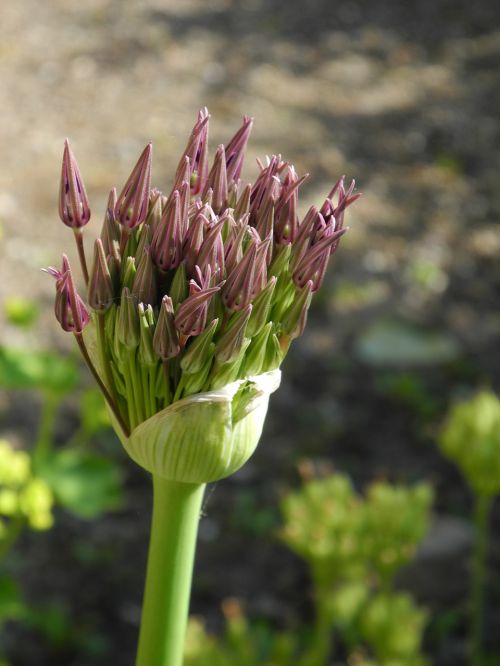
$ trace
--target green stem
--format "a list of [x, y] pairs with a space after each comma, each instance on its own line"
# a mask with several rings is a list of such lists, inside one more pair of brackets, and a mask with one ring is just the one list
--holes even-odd
[[89, 279], [89, 275], [86, 260], [84, 247], [83, 240], [83, 236], [82, 232], [80, 228], [74, 228], [73, 230], [79, 257], [81, 267], [86, 286], [88, 285]]
[[471, 666], [480, 666], [482, 662], [482, 652], [484, 605], [484, 595], [487, 567], [487, 550], [489, 526], [489, 515], [492, 501], [491, 497], [482, 494], [476, 496], [475, 503], [474, 518], [475, 532], [476, 530], [472, 567], [471, 594], [471, 623], [470, 650]]
[[54, 430], [55, 426], [57, 409], [59, 404], [59, 399], [57, 395], [50, 391], [43, 391], [42, 398], [41, 412], [37, 439], [34, 446], [33, 453], [33, 463], [35, 467], [43, 462], [52, 449], [54, 438]]
[[178, 666], [182, 665], [197, 533], [204, 488], [204, 484], [192, 484], [176, 482], [153, 476], [154, 501], [145, 590], [136, 666]]

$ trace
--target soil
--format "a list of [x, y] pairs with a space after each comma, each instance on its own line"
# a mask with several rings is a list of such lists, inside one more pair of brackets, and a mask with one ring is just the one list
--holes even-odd
[[[303, 187], [303, 206], [318, 202], [341, 172], [355, 177], [363, 196], [348, 215], [351, 229], [335, 259], [323, 291], [313, 306], [307, 331], [285, 360], [283, 386], [272, 400], [266, 428], [256, 455], [240, 473], [210, 489], [202, 521], [192, 606], [215, 632], [222, 628], [221, 601], [228, 596], [240, 598], [250, 618], [264, 618], [274, 625], [293, 627], [310, 615], [307, 574], [301, 563], [273, 538], [279, 497], [298, 482], [297, 463], [304, 455], [349, 473], [360, 488], [376, 476], [408, 482], [429, 478], [436, 488], [436, 512], [444, 522], [460, 517], [457, 540], [445, 538], [446, 548], [401, 580], [434, 615], [426, 636], [426, 650], [436, 666], [464, 666], [471, 497], [456, 469], [439, 455], [434, 440], [449, 402], [483, 385], [500, 389], [499, 337], [500, 249], [500, 36], [497, 5], [490, 0], [445, 0], [402, 3], [395, 0], [284, 1], [176, 0], [92, 0], [85, 2], [19, 0], [2, 6], [0, 50], [0, 143], [3, 157], [0, 166], [0, 302], [14, 294], [38, 300], [43, 312], [37, 331], [23, 335], [0, 318], [2, 343], [68, 349], [70, 344], [52, 320], [52, 281], [40, 275], [38, 267], [56, 263], [62, 250], [74, 257], [70, 235], [57, 219], [58, 181], [63, 138], [70, 137], [95, 211], [87, 242], [97, 235], [108, 190], [124, 181], [143, 145], [151, 139], [155, 147], [154, 183], [166, 190], [198, 108], [210, 107], [212, 147], [228, 138], [244, 113], [256, 117], [246, 175], [255, 175], [254, 157], [281, 152], [302, 172], [313, 174]], [[12, 563], [32, 603], [56, 602], [66, 609], [74, 628], [72, 641], [48, 643], [38, 632], [10, 624], [2, 637], [13, 666], [127, 666], [132, 663], [137, 635], [150, 513], [149, 479], [108, 438], [95, 444], [114, 455], [126, 474], [125, 508], [96, 521], [81, 521], [59, 511], [55, 528], [43, 535], [25, 534]], [[500, 655], [500, 512], [493, 507], [485, 641], [489, 652]], [[0, 433], [29, 443], [35, 427], [36, 397], [3, 393], [0, 406]], [[396, 359], [376, 329], [380, 322], [394, 332], [412, 330], [410, 351]], [[62, 447], [76, 424], [69, 404], [56, 436]], [[439, 336], [440, 355], [423, 344], [429, 334]], [[413, 393], [396, 388], [409, 377]]]

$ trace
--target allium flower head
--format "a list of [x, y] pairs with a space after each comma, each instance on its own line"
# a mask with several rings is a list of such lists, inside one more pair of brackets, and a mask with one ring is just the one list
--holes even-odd
[[[165, 422], [178, 424], [185, 409], [201, 413], [200, 404], [231, 405], [221, 432], [232, 433], [236, 426], [235, 415], [246, 424], [245, 416], [256, 407], [256, 395], [266, 396], [276, 381], [253, 381], [255, 376], [279, 376], [278, 370], [292, 340], [303, 333], [312, 297], [322, 284], [327, 266], [343, 235], [345, 210], [356, 200], [353, 181], [348, 187], [340, 177], [320, 206], [312, 206], [302, 217], [299, 199], [300, 189], [306, 177], [278, 154], [258, 162], [259, 172], [253, 184], [241, 181], [244, 156], [253, 121], [247, 116], [231, 140], [217, 147], [211, 166], [208, 159], [209, 112], [201, 109], [166, 195], [151, 186], [151, 144], [147, 145], [118, 197], [112, 188], [88, 279], [88, 301], [91, 317], [77, 293], [66, 257], [61, 271], [48, 269], [56, 279], [56, 316], [64, 329], [83, 335], [88, 355], [119, 427], [118, 431], [135, 460], [146, 431], [156, 441], [167, 436]], [[84, 187], [75, 159], [66, 142], [63, 161], [60, 207], [62, 221], [81, 226], [90, 217]], [[214, 467], [212, 477], [235, 466], [229, 461]], [[163, 435], [151, 435], [152, 424], [161, 422]], [[139, 461], [148, 468], [153, 464], [150, 451]]]

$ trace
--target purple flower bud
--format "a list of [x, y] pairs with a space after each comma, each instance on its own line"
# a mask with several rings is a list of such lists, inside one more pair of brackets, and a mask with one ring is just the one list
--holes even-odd
[[54, 310], [56, 318], [65, 331], [80, 334], [89, 321], [90, 317], [83, 301], [77, 292], [73, 281], [70, 264], [66, 255], [63, 255], [61, 272], [52, 266], [44, 270], [56, 279], [56, 294]]
[[155, 263], [161, 270], [166, 272], [171, 269], [175, 269], [180, 263], [182, 259], [181, 215], [181, 206], [179, 193], [176, 189], [170, 196], [163, 212], [162, 218], [156, 229], [152, 242], [152, 256]]
[[254, 280], [257, 249], [257, 243], [253, 239], [245, 253], [241, 261], [228, 275], [226, 282], [222, 291], [222, 303], [230, 310], [235, 311], [243, 309], [250, 303], [254, 286]]
[[131, 230], [143, 222], [146, 218], [148, 211], [151, 172], [152, 150], [152, 144], [148, 144], [142, 153], [118, 198], [115, 210], [115, 213], [118, 220], [126, 229]]
[[249, 214], [250, 210], [250, 198], [252, 190], [251, 184], [248, 184], [243, 190], [240, 196], [234, 209], [234, 219], [238, 222], [244, 216]]
[[205, 230], [209, 228], [209, 223], [203, 212], [204, 208], [203, 207], [196, 215], [190, 224], [184, 242], [184, 246], [183, 253], [188, 275], [192, 275], [193, 273], [204, 238]]
[[293, 243], [297, 234], [298, 226], [297, 210], [298, 200], [298, 188], [308, 176], [308, 173], [299, 179], [293, 167], [289, 167], [288, 173], [283, 184], [283, 188], [275, 209], [275, 239], [278, 244], [286, 244]]
[[156, 353], [164, 362], [177, 356], [180, 351], [180, 347], [178, 333], [175, 327], [173, 303], [168, 295], [163, 297], [159, 312], [159, 316], [153, 339], [153, 347]]
[[109, 269], [103, 244], [100, 239], [96, 239], [94, 246], [94, 255], [92, 268], [90, 274], [88, 289], [88, 300], [90, 307], [99, 312], [105, 312], [111, 307], [114, 297], [113, 283]]
[[316, 206], [311, 206], [305, 216], [299, 227], [296, 238], [292, 246], [292, 251], [290, 263], [290, 269], [292, 273], [308, 250], [316, 236], [317, 231], [325, 226], [325, 221], [323, 217]]
[[293, 274], [293, 282], [300, 288], [304, 287], [310, 279], [313, 283], [312, 291], [316, 292], [321, 285], [326, 269], [330, 255], [332, 246], [336, 245], [341, 237], [348, 229], [341, 229], [324, 237], [307, 251], [298, 264]]
[[225, 221], [221, 219], [210, 227], [207, 231], [198, 255], [197, 264], [204, 274], [209, 266], [212, 275], [217, 275], [219, 278], [223, 276], [225, 267], [224, 260], [224, 245], [222, 239], [221, 231]]
[[150, 191], [148, 213], [145, 222], [151, 229], [154, 233], [161, 220], [164, 203], [165, 198], [159, 190], [154, 189]]
[[218, 362], [222, 364], [234, 362], [238, 357], [242, 348], [245, 338], [246, 327], [252, 311], [252, 305], [250, 304], [242, 310], [234, 314], [231, 318], [226, 328], [216, 345], [216, 351], [215, 355]]
[[172, 189], [172, 192], [176, 190], [180, 190], [184, 182], [189, 184], [190, 180], [191, 169], [190, 165], [190, 161], [189, 157], [185, 156], [181, 161], [177, 170], [174, 182]]
[[91, 215], [89, 204], [85, 188], [76, 160], [66, 138], [64, 148], [61, 174], [59, 198], [59, 215], [64, 224], [72, 228], [81, 228], [89, 222]]
[[227, 273], [231, 273], [243, 257], [243, 241], [248, 232], [247, 217], [235, 225], [231, 231], [224, 245], [225, 253], [225, 265]]
[[220, 144], [217, 149], [213, 165], [208, 176], [203, 195], [207, 194], [209, 189], [213, 189], [212, 202], [212, 208], [216, 214], [220, 214], [226, 207], [228, 196], [228, 187], [226, 167], [226, 162], [224, 145]]
[[226, 144], [225, 149], [227, 177], [228, 182], [238, 182], [240, 178], [243, 165], [246, 147], [251, 131], [254, 119], [248, 116], [244, 116], [242, 125], [230, 141]]
[[132, 295], [140, 302], [153, 305], [156, 303], [157, 289], [155, 268], [151, 256], [150, 247], [145, 247], [143, 253], [138, 259], [137, 271], [134, 280], [132, 290]]
[[115, 209], [117, 196], [115, 187], [110, 192], [103, 224], [102, 227], [100, 236], [104, 249], [105, 255], [115, 255], [119, 248], [120, 236], [120, 228], [115, 217]]
[[[179, 332], [186, 337], [199, 335], [204, 330], [206, 323], [208, 305], [215, 294], [220, 290], [220, 285], [206, 289], [202, 289], [194, 292], [185, 300], [180, 305], [175, 318], [175, 325]], [[194, 283], [191, 280], [190, 284]]]
[[185, 159], [188, 156], [191, 169], [190, 177], [188, 180], [191, 186], [191, 193], [194, 195], [199, 194], [205, 186], [208, 172], [207, 151], [209, 116], [208, 111], [205, 107], [199, 111], [197, 120], [191, 133], [188, 143], [178, 166], [176, 176], [184, 169]]

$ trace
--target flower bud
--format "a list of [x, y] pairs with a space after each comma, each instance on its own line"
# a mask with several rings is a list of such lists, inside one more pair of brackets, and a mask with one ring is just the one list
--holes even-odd
[[245, 332], [252, 310], [252, 306], [250, 303], [246, 308], [234, 314], [231, 318], [226, 328], [216, 345], [215, 357], [220, 364], [232, 363], [238, 358], [245, 339]]
[[282, 332], [291, 339], [294, 339], [301, 336], [304, 330], [307, 320], [307, 315], [312, 297], [313, 281], [308, 281], [304, 287], [300, 290], [282, 319]]
[[263, 290], [262, 290], [253, 303], [253, 308], [247, 327], [247, 335], [250, 337], [254, 337], [264, 326], [268, 321], [277, 280], [276, 276], [272, 276]]
[[242, 125], [230, 141], [226, 144], [225, 149], [226, 167], [228, 183], [234, 182], [237, 183], [240, 178], [243, 165], [244, 155], [253, 124], [253, 118], [248, 116], [244, 116]]
[[133, 284], [132, 291], [132, 295], [140, 302], [148, 304], [155, 304], [157, 295], [156, 272], [151, 256], [150, 248], [147, 247], [140, 258]]
[[121, 193], [118, 198], [115, 211], [116, 216], [118, 220], [126, 229], [131, 230], [133, 229], [145, 220], [148, 212], [151, 171], [151, 166], [152, 144], [148, 144], [142, 153], [132, 172], [127, 180]]
[[84, 184], [74, 155], [70, 148], [68, 140], [66, 138], [64, 148], [61, 174], [59, 198], [59, 215], [64, 224], [72, 228], [81, 228], [89, 222], [91, 215], [89, 204]]
[[201, 290], [193, 293], [181, 303], [175, 317], [175, 324], [178, 331], [187, 337], [199, 335], [205, 327], [207, 316], [207, 308], [210, 301], [216, 293], [220, 290], [219, 286]]
[[129, 351], [136, 349], [140, 341], [140, 324], [137, 306], [135, 300], [127, 288], [123, 288], [120, 305], [118, 311], [116, 325], [118, 342]]
[[94, 257], [89, 279], [88, 292], [88, 300], [90, 307], [99, 312], [105, 312], [111, 307], [114, 297], [114, 291], [112, 278], [109, 269], [102, 241], [97, 238], [94, 245]]
[[153, 337], [155, 329], [154, 314], [150, 304], [145, 307], [143, 303], [139, 303], [138, 310], [140, 330], [139, 353], [139, 361], [145, 366], [155, 366], [158, 360], [153, 347]]
[[161, 271], [166, 271], [176, 268], [182, 260], [181, 252], [182, 248], [181, 223], [180, 197], [179, 193], [176, 189], [170, 196], [165, 207], [161, 220], [156, 229], [154, 237], [152, 241], [152, 255], [155, 263]]
[[195, 338], [187, 349], [181, 361], [180, 365], [183, 371], [189, 375], [199, 373], [208, 359], [213, 359], [213, 351], [215, 347], [212, 341], [218, 324], [218, 319], [214, 319], [208, 327], [199, 335]]
[[161, 303], [159, 315], [153, 340], [153, 346], [156, 353], [164, 362], [178, 355], [180, 351], [180, 347], [178, 333], [175, 327], [173, 304], [170, 296], [164, 296]]
[[217, 149], [213, 165], [208, 177], [205, 187], [204, 194], [208, 194], [208, 190], [212, 188], [212, 207], [215, 213], [220, 214], [226, 206], [228, 195], [228, 187], [226, 167], [226, 159], [224, 147], [221, 143]]
[[253, 338], [243, 361], [242, 370], [243, 376], [247, 376], [256, 375], [262, 372], [266, 355], [266, 348], [273, 326], [273, 322], [268, 322], [259, 333]]
[[63, 254], [62, 269], [60, 271], [51, 266], [44, 271], [56, 279], [56, 295], [54, 309], [56, 318], [60, 324], [64, 331], [77, 334], [81, 333], [90, 320], [89, 314], [82, 299], [78, 294], [75, 287], [72, 276], [71, 269], [67, 256]]

